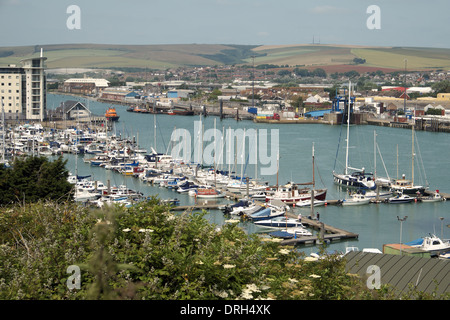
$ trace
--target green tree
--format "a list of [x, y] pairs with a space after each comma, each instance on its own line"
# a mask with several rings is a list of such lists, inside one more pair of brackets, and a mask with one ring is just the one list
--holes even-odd
[[0, 184], [3, 192], [0, 193], [0, 205], [4, 205], [17, 202], [35, 202], [41, 199], [46, 199], [58, 201], [65, 201], [71, 198], [72, 185], [67, 180], [68, 176], [68, 172], [65, 167], [67, 160], [63, 160], [63, 158], [59, 157], [53, 161], [50, 161], [45, 157], [32, 156], [24, 158], [17, 158], [10, 168], [0, 170]]
[[450, 81], [448, 80], [444, 80], [433, 84], [432, 87], [432, 88], [436, 94], [439, 93], [450, 93]]

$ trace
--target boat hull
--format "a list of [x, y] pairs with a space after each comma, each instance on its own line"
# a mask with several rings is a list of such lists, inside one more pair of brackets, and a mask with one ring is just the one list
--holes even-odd
[[[272, 200], [278, 200], [284, 202], [285, 204], [292, 205], [302, 201], [309, 200], [311, 199], [311, 194], [309, 193], [301, 193], [297, 195], [289, 197], [279, 197], [275, 195], [266, 196], [266, 202], [268, 202]], [[326, 198], [327, 189], [322, 189], [324, 190], [315, 190], [315, 194], [314, 199], [324, 201]]]
[[376, 187], [374, 182], [371, 180], [368, 181], [359, 179], [350, 175], [340, 174], [333, 173], [333, 179], [335, 183], [341, 186], [349, 188], [354, 188], [362, 190], [375, 190]]

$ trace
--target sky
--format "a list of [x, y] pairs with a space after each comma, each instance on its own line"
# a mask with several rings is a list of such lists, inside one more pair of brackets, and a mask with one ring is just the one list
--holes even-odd
[[[11, 46], [79, 43], [114, 44], [218, 44], [273, 45], [306, 44], [313, 43], [351, 45], [426, 47], [450, 48], [450, 26], [449, 22], [450, 0], [309, 0], [126, 0], [0, 0], [0, 46]], [[67, 10], [77, 5], [78, 11]], [[376, 10], [368, 10], [374, 6]]]

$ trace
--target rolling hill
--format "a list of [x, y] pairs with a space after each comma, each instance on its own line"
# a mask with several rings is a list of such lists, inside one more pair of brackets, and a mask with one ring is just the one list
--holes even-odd
[[[74, 44], [53, 45], [12, 47], [0, 47], [0, 65], [17, 64], [21, 59], [38, 56], [42, 47], [47, 58], [47, 65], [48, 69], [59, 68], [112, 68], [129, 67], [159, 69], [183, 66], [206, 66], [240, 64], [251, 64], [254, 56], [255, 64], [268, 64], [298, 66], [309, 68], [323, 67], [327, 72], [340, 72], [351, 69], [360, 71], [381, 69], [390, 70], [404, 70], [404, 60], [407, 59], [408, 70], [419, 70], [450, 69], [450, 49], [429, 48], [379, 47], [339, 45], [286, 45], [270, 46], [206, 44], [143, 45]], [[353, 64], [353, 58], [365, 59], [366, 63], [358, 65]]]

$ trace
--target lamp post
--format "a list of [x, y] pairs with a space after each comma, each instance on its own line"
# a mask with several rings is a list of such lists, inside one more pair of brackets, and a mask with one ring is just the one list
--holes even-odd
[[403, 218], [399, 218], [399, 216], [397, 216], [398, 221], [400, 221], [400, 226], [401, 224], [400, 229], [400, 255], [402, 255], [402, 223], [406, 220], [408, 216], [404, 216]]

